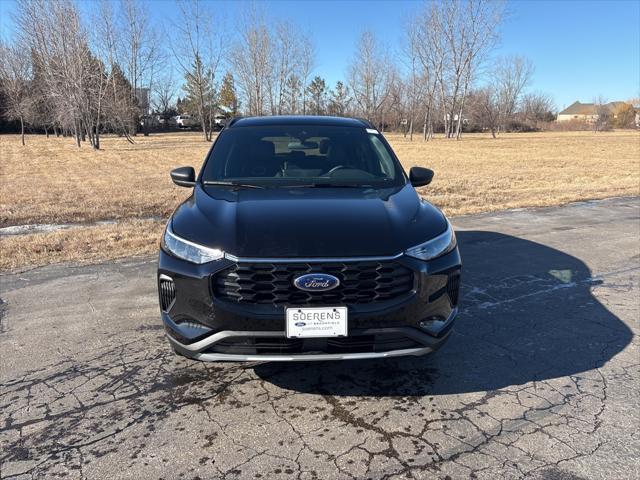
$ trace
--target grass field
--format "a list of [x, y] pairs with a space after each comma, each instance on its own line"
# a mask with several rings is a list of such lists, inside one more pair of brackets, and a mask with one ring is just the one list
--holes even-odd
[[[94, 153], [88, 146], [78, 149], [70, 139], [28, 136], [26, 148], [20, 145], [18, 136], [0, 136], [0, 227], [40, 223], [87, 223], [84, 227], [54, 232], [0, 237], [0, 270], [9, 270], [61, 261], [93, 261], [154, 252], [166, 218], [179, 202], [188, 195], [188, 190], [173, 186], [168, 174], [172, 168], [184, 165], [199, 167], [210, 145], [202, 141], [200, 134], [176, 133], [138, 137], [133, 145], [122, 138], [108, 137], [102, 141], [103, 150]], [[488, 135], [466, 135], [459, 141], [437, 138], [426, 143], [417, 138], [412, 142], [398, 134], [387, 137], [406, 168], [417, 165], [430, 167], [437, 173], [432, 185], [419, 189], [422, 195], [444, 210], [450, 216], [512, 208], [558, 205], [573, 201], [640, 194], [640, 132], [625, 131], [604, 133], [570, 132], [524, 134], [505, 134], [494, 140]], [[88, 225], [102, 220], [117, 220], [116, 225]]]

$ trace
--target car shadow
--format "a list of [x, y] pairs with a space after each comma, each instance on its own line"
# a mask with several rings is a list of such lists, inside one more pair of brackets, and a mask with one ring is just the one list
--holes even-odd
[[254, 371], [261, 378], [282, 388], [295, 391], [342, 396], [416, 396], [490, 391], [521, 384], [573, 375], [600, 367], [622, 350], [633, 339], [631, 330], [592, 296], [591, 289], [603, 282], [594, 277], [582, 261], [559, 250], [528, 240], [490, 231], [462, 231], [457, 235], [464, 264], [461, 297], [461, 312], [449, 341], [441, 350], [430, 356], [343, 362], [266, 363], [255, 365]]

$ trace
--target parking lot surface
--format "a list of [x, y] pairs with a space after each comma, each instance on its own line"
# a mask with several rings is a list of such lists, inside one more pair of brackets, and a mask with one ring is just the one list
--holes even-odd
[[262, 479], [437, 478], [631, 479], [640, 477], [640, 377], [638, 339], [640, 308], [640, 199], [615, 199], [547, 209], [514, 211], [454, 219], [464, 263], [461, 313], [449, 343], [433, 356], [371, 361], [275, 364], [198, 363], [175, 356], [163, 337], [155, 289], [154, 259], [137, 259], [90, 266], [53, 266], [0, 277], [0, 478]]

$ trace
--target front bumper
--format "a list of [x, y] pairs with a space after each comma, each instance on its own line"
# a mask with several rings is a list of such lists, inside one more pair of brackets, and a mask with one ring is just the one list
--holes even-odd
[[[428, 354], [438, 349], [448, 338], [457, 313], [457, 293], [461, 264], [459, 253], [456, 249], [445, 256], [426, 262], [404, 256], [392, 257], [393, 261], [414, 272], [414, 284], [411, 290], [390, 300], [349, 305], [348, 337], [312, 339], [288, 339], [285, 334], [284, 305], [271, 306], [234, 303], [221, 299], [215, 290], [213, 280], [224, 271], [235, 266], [235, 260], [225, 259], [203, 265], [190, 264], [160, 251], [158, 281], [162, 318], [167, 336], [174, 349], [184, 356], [203, 361], [295, 361], [365, 359]], [[452, 291], [452, 277], [457, 280]], [[172, 287], [167, 298], [167, 285]], [[322, 264], [318, 258], [313, 265]]]

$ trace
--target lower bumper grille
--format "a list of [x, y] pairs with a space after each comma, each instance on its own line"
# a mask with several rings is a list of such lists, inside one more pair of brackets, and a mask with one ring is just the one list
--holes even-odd
[[[355, 304], [391, 300], [410, 292], [414, 286], [414, 272], [395, 261], [376, 262], [369, 262], [308, 264], [304, 263], [238, 263], [216, 274], [212, 279], [213, 292], [216, 298], [236, 303], [264, 304], [277, 306], [287, 304], [303, 305], [310, 304]], [[327, 273], [340, 279], [340, 285], [335, 289], [323, 292], [310, 292], [299, 290], [293, 286], [294, 278], [309, 273]]]
[[397, 334], [380, 334], [376, 335], [366, 335], [351, 337], [339, 337], [327, 339], [327, 353], [352, 353], [375, 352], [382, 352], [402, 349], [417, 348], [421, 346], [419, 343], [403, 335]]
[[456, 306], [458, 304], [460, 284], [460, 273], [454, 273], [449, 275], [447, 285], [447, 293], [450, 299], [452, 306]]
[[292, 339], [280, 337], [235, 337], [231, 337], [216, 343], [206, 351], [209, 353], [244, 354], [291, 354], [302, 352], [303, 343], [303, 339]]
[[418, 348], [423, 345], [404, 335], [396, 333], [385, 333], [372, 335], [358, 335], [345, 337], [302, 339], [278, 337], [230, 337], [216, 343], [207, 349], [204, 353], [216, 353], [250, 355], [302, 354], [307, 353], [324, 353], [333, 354], [383, 352], [402, 349]]

